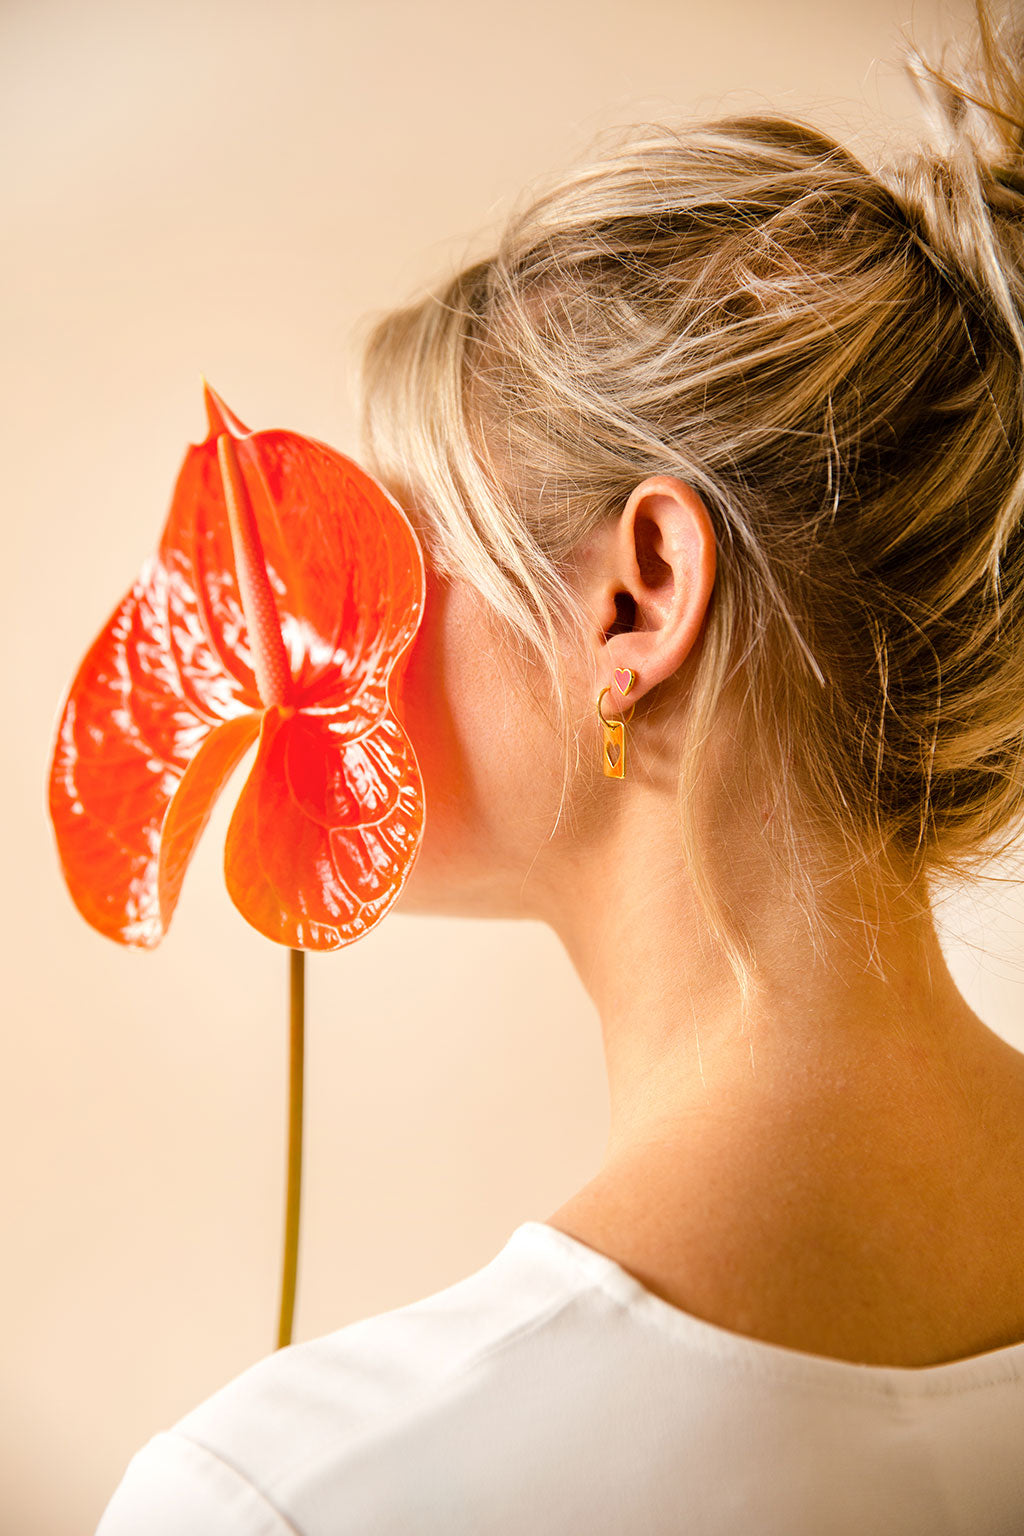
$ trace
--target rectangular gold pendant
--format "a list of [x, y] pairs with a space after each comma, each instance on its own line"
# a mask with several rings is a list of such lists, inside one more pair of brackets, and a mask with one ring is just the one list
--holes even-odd
[[623, 779], [625, 750], [624, 727], [621, 722], [612, 725], [602, 719], [603, 739], [603, 759], [604, 775]]

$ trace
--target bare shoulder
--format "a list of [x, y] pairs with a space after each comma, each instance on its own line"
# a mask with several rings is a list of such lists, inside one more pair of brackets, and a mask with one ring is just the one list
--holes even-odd
[[942, 1364], [1024, 1341], [1024, 1055], [994, 1036], [991, 1050], [962, 1067], [962, 1093], [921, 1103], [903, 1122], [895, 1103], [847, 1113], [837, 1123], [778, 1124], [734, 1157], [723, 1145], [687, 1146], [684, 1165], [664, 1146], [599, 1174], [547, 1219], [549, 1224], [605, 1254], [669, 1304], [723, 1328], [791, 1349], [864, 1364], [918, 1367]]

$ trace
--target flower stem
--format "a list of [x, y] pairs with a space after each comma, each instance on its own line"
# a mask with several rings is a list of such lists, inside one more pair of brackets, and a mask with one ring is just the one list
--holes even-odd
[[298, 1251], [302, 1156], [303, 1113], [304, 1018], [304, 951], [292, 948], [290, 952], [290, 1056], [287, 1185], [282, 1282], [277, 1349], [291, 1344], [295, 1300]]

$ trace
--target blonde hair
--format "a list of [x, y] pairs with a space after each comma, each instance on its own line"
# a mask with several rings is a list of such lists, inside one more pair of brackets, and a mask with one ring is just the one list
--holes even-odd
[[[874, 170], [812, 124], [773, 112], [612, 130], [610, 141], [514, 207], [492, 251], [404, 307], [372, 317], [362, 359], [364, 461], [409, 511], [437, 571], [472, 582], [504, 636], [549, 677], [566, 756], [562, 795], [580, 765], [561, 646], [593, 628], [566, 574], [572, 550], [650, 474], [677, 475], [701, 494], [715, 530], [718, 569], [691, 684], [679, 713], [679, 846], [711, 930], [723, 944], [746, 1002], [757, 957], [703, 860], [694, 796], [725, 695], [737, 699], [747, 739], [739, 764], [774, 792], [780, 867], [815, 933], [823, 920], [828, 882], [807, 858], [818, 837], [834, 851], [833, 873], [904, 871], [908, 891], [937, 876], [962, 876], [1016, 839], [1024, 807], [1024, 329], [1022, 325], [1024, 52], [977, 0], [978, 35], [969, 62], [940, 73], [907, 41], [903, 56], [934, 133]], [[597, 761], [599, 732], [591, 709], [585, 749]]]

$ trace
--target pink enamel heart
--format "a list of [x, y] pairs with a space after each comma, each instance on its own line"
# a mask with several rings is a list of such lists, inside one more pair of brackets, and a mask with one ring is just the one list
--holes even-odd
[[616, 668], [613, 673], [614, 680], [621, 694], [625, 695], [632, 683], [632, 677], [631, 670], [627, 668]]

